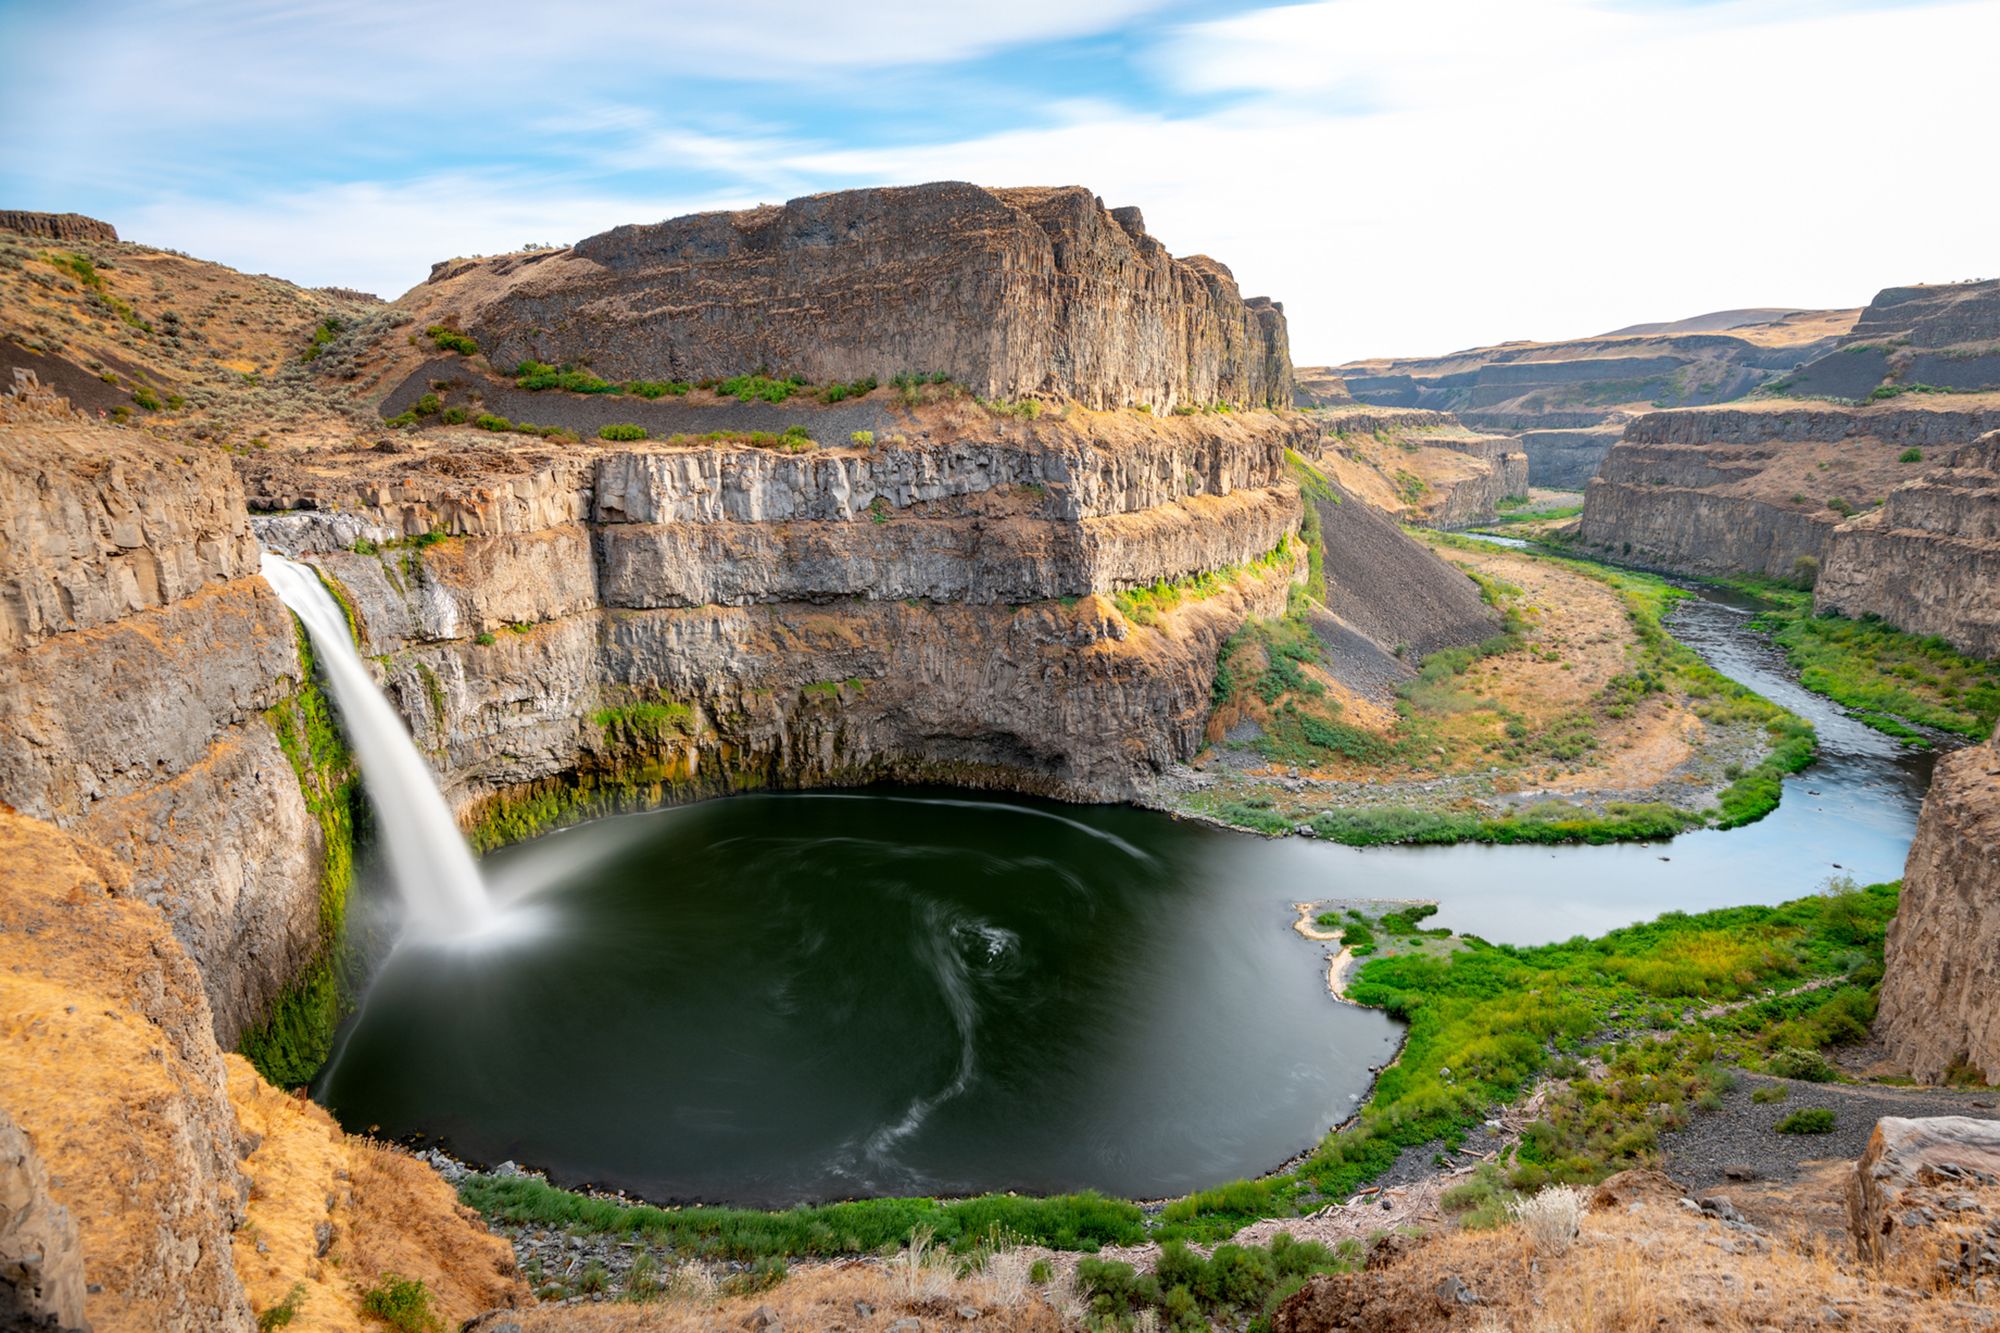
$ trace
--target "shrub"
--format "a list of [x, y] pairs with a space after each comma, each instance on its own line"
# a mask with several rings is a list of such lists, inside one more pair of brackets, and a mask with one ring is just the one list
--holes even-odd
[[608, 441], [641, 441], [649, 438], [645, 428], [635, 424], [625, 423], [615, 423], [602, 426], [597, 433], [599, 438]]
[[874, 432], [867, 430], [858, 430], [853, 432], [850, 437], [851, 443], [860, 448], [870, 449], [874, 446], [875, 440]]
[[430, 337], [437, 349], [456, 353], [462, 355], [473, 355], [479, 351], [478, 345], [472, 338], [457, 330], [440, 324], [429, 326], [426, 330], [426, 336]]
[[627, 394], [650, 400], [655, 400], [667, 396], [685, 396], [693, 386], [684, 381], [635, 381], [627, 381], [622, 390]]
[[1766, 1061], [1766, 1070], [1775, 1076], [1811, 1082], [1828, 1082], [1834, 1078], [1834, 1069], [1818, 1052], [1794, 1047], [1775, 1051]]
[[304, 1282], [295, 1282], [283, 1300], [258, 1314], [256, 1322], [259, 1333], [269, 1333], [273, 1330], [289, 1326], [296, 1318], [306, 1293]]
[[1831, 1133], [1835, 1126], [1836, 1116], [1833, 1110], [1825, 1108], [1804, 1108], [1790, 1114], [1776, 1124], [1775, 1129], [1778, 1133], [1798, 1135]]
[[1751, 1095], [1751, 1101], [1756, 1104], [1771, 1104], [1786, 1100], [1789, 1096], [1789, 1087], [1782, 1085], [1767, 1085], [1754, 1089]]
[[441, 421], [446, 424], [462, 424], [468, 420], [468, 412], [463, 408], [454, 406], [444, 410], [441, 415]]
[[432, 1296], [423, 1280], [405, 1279], [394, 1273], [385, 1273], [376, 1287], [363, 1294], [362, 1311], [377, 1318], [399, 1333], [440, 1333], [444, 1324], [432, 1308]]
[[1579, 1234], [1587, 1197], [1583, 1188], [1559, 1185], [1547, 1188], [1512, 1205], [1509, 1211], [1527, 1234], [1537, 1254], [1551, 1256], [1565, 1254]]
[[528, 359], [516, 368], [516, 386], [530, 391], [557, 390], [589, 394], [614, 394], [619, 392], [619, 386], [603, 380], [587, 371], [579, 369], [561, 369]]
[[142, 409], [151, 412], [161, 411], [164, 404], [153, 389], [149, 386], [141, 385], [133, 390], [132, 397], [135, 404]]
[[308, 363], [316, 359], [321, 353], [338, 335], [343, 327], [342, 321], [335, 317], [327, 317], [312, 332], [308, 347], [301, 353], [300, 360]]
[[819, 391], [818, 396], [821, 401], [829, 404], [841, 402], [847, 398], [864, 396], [878, 387], [878, 381], [872, 376], [846, 383], [835, 382], [823, 386]]
[[762, 373], [735, 376], [721, 381], [714, 386], [713, 391], [718, 397], [734, 397], [743, 402], [762, 401], [773, 403], [783, 402], [804, 385], [803, 379], [795, 376], [782, 379], [774, 379]]
[[1901, 463], [1916, 463], [1923, 461], [1923, 455], [1921, 449], [1916, 447], [1911, 447], [1899, 454], [1897, 461]]

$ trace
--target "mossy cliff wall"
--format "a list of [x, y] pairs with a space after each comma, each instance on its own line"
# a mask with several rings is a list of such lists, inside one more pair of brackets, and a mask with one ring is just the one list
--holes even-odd
[[[1084, 799], [1116, 799], [1199, 744], [1218, 645], [1247, 617], [1282, 610], [1297, 564], [1298, 497], [1283, 456], [1312, 429], [1288, 418], [1259, 414], [1126, 424], [1115, 448], [1066, 422], [1000, 426], [951, 442], [821, 450], [789, 457], [743, 446], [591, 448], [509, 483], [358, 486], [345, 507], [257, 520], [267, 541], [313, 560], [350, 600], [389, 690], [467, 822], [526, 833], [555, 813], [743, 789], [892, 779], [953, 781]], [[1115, 608], [1119, 590], [1214, 573], [1236, 572], [1152, 626], [1133, 624]]]
[[0, 803], [77, 833], [115, 856], [127, 871], [122, 891], [157, 907], [201, 971], [217, 1039], [227, 1046], [267, 1019], [281, 994], [325, 953], [321, 908], [325, 867], [342, 860], [285, 753], [276, 721], [300, 704], [303, 675], [292, 618], [257, 573], [258, 553], [234, 473], [220, 454], [182, 451], [15, 399], [0, 414]]

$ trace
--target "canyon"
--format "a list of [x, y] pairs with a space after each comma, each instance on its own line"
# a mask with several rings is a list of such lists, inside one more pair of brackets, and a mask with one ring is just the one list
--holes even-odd
[[[1838, 404], [1777, 397], [1651, 412], [1633, 383], [1698, 403], [1877, 356], [1886, 376], [1979, 369], [1994, 307], [1984, 290], [1891, 289], [1863, 312], [1733, 311], [1714, 328], [1641, 327], [1572, 344], [1294, 372], [1283, 311], [1206, 256], [1171, 257], [1133, 208], [1107, 209], [1090, 191], [935, 185], [811, 196], [779, 206], [616, 228], [571, 246], [447, 261], [397, 302], [255, 277], [131, 243], [79, 216], [2, 213], [0, 457], [0, 850], [7, 858], [0, 1037], [0, 1259], [19, 1310], [60, 1327], [239, 1329], [302, 1299], [321, 1328], [364, 1328], [364, 1291], [385, 1272], [421, 1279], [453, 1322], [530, 1298], [513, 1254], [421, 1159], [345, 1132], [304, 1096], [354, 998], [352, 892], [370, 815], [307, 641], [257, 569], [264, 549], [316, 568], [473, 845], [491, 849], [597, 815], [751, 791], [930, 782], [1083, 802], [1151, 802], [1226, 734], [1229, 654], [1280, 621], [1305, 627], [1338, 711], [1386, 721], [1427, 658], [1491, 641], [1510, 596], [1543, 625], [1552, 711], [1588, 706], [1625, 675], [1645, 626], [1607, 589], [1571, 624], [1561, 578], [1506, 552], [1449, 559], [1400, 527], [1469, 527], [1534, 486], [1590, 486], [1578, 542], [1604, 557], [1684, 572], [1817, 579], [1819, 607], [2000, 653], [2000, 405], [1977, 392]], [[1889, 945], [1879, 1033], [1900, 1066], [1932, 1080], [1968, 1066], [2000, 1079], [1989, 1005], [1995, 753], [1991, 742], [1942, 759]], [[1632, 727], [1672, 731], [1674, 765], [1725, 735], [1667, 711], [1654, 681]], [[1704, 794], [1765, 758], [1769, 734], [1702, 761]], [[1499, 662], [1464, 677], [1483, 694], [1522, 673]], [[590, 388], [535, 387], [535, 362]], [[1521, 804], [1566, 789], [1557, 763]]]

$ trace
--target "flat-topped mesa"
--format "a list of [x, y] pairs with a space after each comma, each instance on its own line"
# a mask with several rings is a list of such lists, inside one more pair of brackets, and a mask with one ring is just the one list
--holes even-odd
[[917, 372], [946, 374], [985, 397], [1068, 397], [1091, 407], [1290, 406], [1293, 382], [1283, 308], [1266, 298], [1242, 298], [1228, 268], [1202, 255], [1176, 260], [1148, 233], [1137, 208], [1109, 209], [1082, 187], [997, 189], [947, 182], [822, 194], [739, 212], [717, 212], [612, 229], [565, 250], [438, 265], [428, 283], [406, 298], [432, 319], [456, 319], [502, 369], [526, 360], [585, 365], [603, 378], [702, 380], [766, 369], [820, 383]]

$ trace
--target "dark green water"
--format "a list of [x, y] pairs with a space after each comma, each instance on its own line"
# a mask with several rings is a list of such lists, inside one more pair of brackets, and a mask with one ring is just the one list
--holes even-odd
[[1247, 880], [1238, 848], [1256, 841], [1119, 808], [1073, 809], [944, 793], [749, 796], [596, 823], [488, 859], [496, 893], [529, 891], [536, 929], [477, 952], [400, 946], [382, 967], [319, 1094], [348, 1126], [433, 1136], [475, 1160], [532, 1162], [565, 1183], [608, 1183], [654, 1198], [773, 1204], [859, 1194], [1096, 1188], [1138, 1198], [1170, 1194], [1273, 1167], [1344, 1118], [1398, 1038], [1386, 1017], [1333, 1003], [1325, 993], [1322, 949], [1293, 934], [1282, 882]]
[[748, 796], [586, 825], [487, 858], [486, 873], [521, 929], [476, 952], [399, 946], [381, 966], [317, 1092], [349, 1128], [433, 1138], [476, 1162], [515, 1160], [548, 1169], [560, 1184], [607, 1183], [652, 1198], [771, 1204], [864, 1194], [1096, 1188], [1136, 1198], [1169, 1195], [1273, 1168], [1347, 1115], [1398, 1036], [1383, 1015], [1334, 1004], [1325, 994], [1322, 950], [1290, 932], [1295, 900], [1416, 897], [1440, 903], [1439, 925], [1523, 946], [1596, 933], [1666, 912], [1793, 899], [1844, 873], [1866, 884], [1899, 876], [1931, 764], [1798, 688], [1735, 598], [1705, 595], [1676, 612], [1673, 630], [1719, 669], [1815, 721], [1822, 758], [1786, 785], [1780, 810], [1744, 830], [1689, 832], [1665, 844], [1357, 849], [1226, 832], [1128, 808], [1060, 806], [939, 791]]

